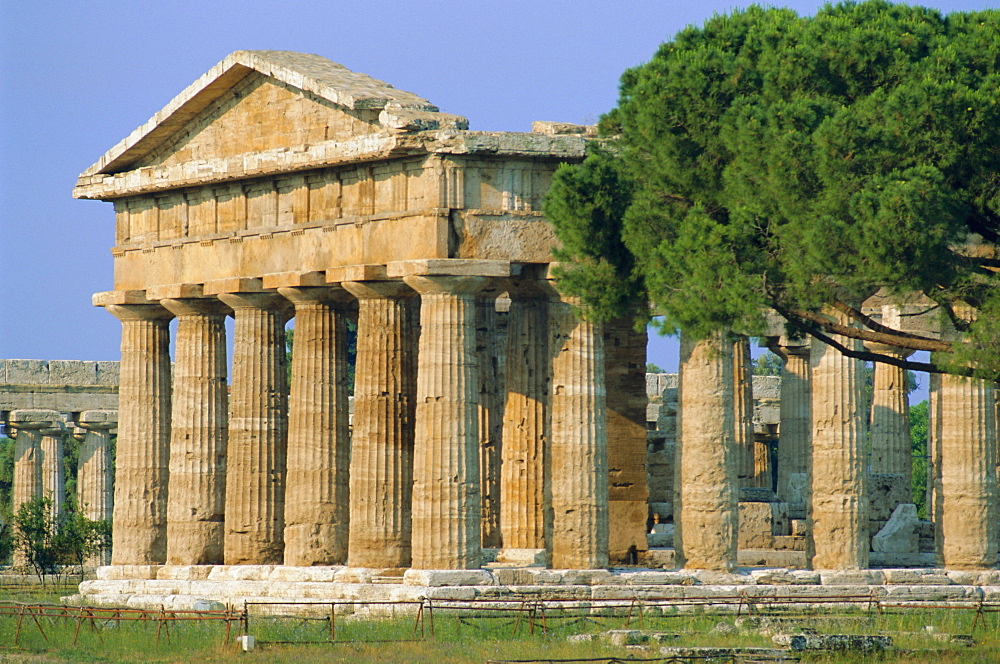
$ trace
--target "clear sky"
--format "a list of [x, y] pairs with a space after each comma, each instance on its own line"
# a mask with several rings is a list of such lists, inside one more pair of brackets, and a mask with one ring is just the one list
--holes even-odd
[[[620, 72], [647, 60], [659, 45], [685, 26], [750, 3], [729, 0], [517, 1], [410, 0], [406, 2], [309, 0], [276, 2], [213, 0], [79, 0], [0, 0], [0, 358], [115, 360], [119, 357], [120, 323], [110, 315], [90, 305], [91, 293], [112, 289], [113, 210], [110, 203], [74, 200], [70, 194], [77, 175], [226, 55], [239, 49], [276, 49], [315, 53], [429, 99], [444, 111], [464, 115], [475, 130], [529, 131], [533, 119], [591, 123], [615, 104]], [[649, 360], [676, 371], [676, 342], [657, 338], [651, 342]], [[933, 0], [921, 3], [946, 11], [980, 9], [998, 4], [990, 0]], [[778, 3], [809, 15], [823, 3], [807, 0]]]

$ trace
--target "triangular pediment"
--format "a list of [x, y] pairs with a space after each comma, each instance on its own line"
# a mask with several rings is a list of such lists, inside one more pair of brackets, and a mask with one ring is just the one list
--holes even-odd
[[146, 166], [169, 166], [178, 163], [230, 158], [236, 155], [312, 145], [325, 141], [342, 141], [372, 133], [434, 127], [437, 116], [449, 124], [462, 126], [464, 118], [443, 114], [427, 100], [318, 56], [284, 51], [237, 51], [216, 65], [81, 175], [122, 173]]

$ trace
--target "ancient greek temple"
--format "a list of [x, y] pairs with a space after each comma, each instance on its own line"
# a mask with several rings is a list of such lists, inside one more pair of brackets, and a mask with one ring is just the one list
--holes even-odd
[[[644, 559], [659, 523], [672, 520], [675, 555], [668, 566], [726, 571], [738, 566], [737, 549], [799, 538], [808, 564], [818, 569], [866, 569], [875, 534], [899, 545], [888, 524], [912, 501], [903, 373], [877, 371], [870, 443], [861, 403], [862, 364], [817, 341], [790, 339], [777, 326], [768, 343], [784, 359], [779, 416], [755, 430], [746, 339], [684, 342], [675, 398], [669, 448], [647, 428], [646, 339], [625, 321], [602, 326], [583, 319], [552, 277], [554, 233], [539, 209], [557, 165], [582, 161], [592, 128], [541, 121], [524, 133], [470, 132], [465, 118], [441, 112], [426, 100], [312, 54], [242, 50], [227, 57], [86, 170], [74, 190], [75, 197], [111, 201], [115, 207], [114, 288], [93, 299], [122, 322], [120, 397], [115, 485], [113, 566], [281, 565], [424, 570], [478, 570], [488, 549], [497, 562], [585, 570]], [[954, 570], [995, 568], [1000, 547], [995, 390], [982, 381], [944, 376], [933, 389], [935, 525], [939, 561]], [[352, 417], [348, 409], [347, 325], [358, 329]], [[877, 318], [899, 316], [904, 306], [873, 298], [865, 311]], [[292, 366], [286, 367], [285, 327], [294, 318]], [[903, 539], [915, 554], [918, 535], [914, 511]], [[649, 392], [663, 402], [666, 386]], [[236, 319], [228, 340], [226, 317]]]

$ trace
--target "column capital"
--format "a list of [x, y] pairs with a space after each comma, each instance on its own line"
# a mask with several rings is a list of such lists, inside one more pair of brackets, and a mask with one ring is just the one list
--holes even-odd
[[219, 293], [217, 297], [234, 311], [250, 309], [267, 310], [283, 315], [286, 319], [291, 317], [291, 307], [289, 302], [276, 292], [236, 292], [234, 293]]
[[149, 304], [109, 304], [103, 306], [107, 311], [123, 322], [132, 321], [161, 321], [165, 322], [174, 318], [174, 314], [158, 304], [151, 303]]
[[370, 299], [403, 298], [408, 298], [417, 295], [409, 285], [397, 280], [387, 280], [385, 281], [346, 281], [341, 284], [344, 289], [359, 300]]
[[862, 342], [866, 350], [873, 352], [894, 356], [900, 359], [904, 359], [912, 355], [914, 351], [910, 349], [901, 348], [896, 346], [880, 343], [867, 341]]
[[118, 411], [110, 410], [88, 410], [80, 413], [75, 423], [77, 427], [92, 430], [110, 430], [118, 427]]
[[405, 283], [422, 295], [449, 294], [455, 295], [474, 294], [484, 288], [488, 282], [488, 278], [484, 276], [468, 275], [413, 275], [403, 277]]
[[278, 293], [297, 307], [306, 305], [321, 304], [337, 306], [350, 303], [353, 299], [352, 294], [344, 288], [332, 285], [320, 287], [278, 287]]
[[25, 410], [19, 410], [11, 411], [8, 418], [8, 426], [15, 429], [26, 429], [33, 430], [50, 428], [52, 422], [61, 420], [61, 416], [56, 411], [46, 410]]
[[190, 315], [231, 315], [232, 310], [229, 306], [217, 299], [211, 298], [166, 298], [159, 300], [160, 305], [178, 317]]

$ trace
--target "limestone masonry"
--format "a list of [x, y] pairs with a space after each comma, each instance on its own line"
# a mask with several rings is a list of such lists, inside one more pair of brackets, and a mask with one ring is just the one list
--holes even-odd
[[[916, 520], [910, 494], [905, 388], [899, 375], [877, 373], [869, 458], [860, 367], [825, 345], [787, 338], [779, 324], [765, 341], [786, 361], [781, 377], [750, 381], [748, 340], [726, 336], [684, 345], [680, 378], [645, 374], [645, 338], [622, 320], [603, 325], [582, 319], [551, 276], [554, 232], [539, 210], [557, 165], [582, 161], [593, 127], [539, 121], [526, 133], [476, 132], [460, 116], [443, 113], [427, 100], [314, 55], [277, 51], [238, 51], [211, 69], [79, 176], [75, 197], [113, 201], [116, 221], [113, 288], [93, 299], [123, 322], [113, 559], [89, 594], [154, 594], [176, 568], [192, 583], [258, 569], [248, 580], [312, 565], [348, 579], [358, 567], [416, 584], [423, 570], [469, 570], [472, 585], [493, 583], [481, 567], [543, 565], [564, 569], [594, 569], [625, 561], [727, 572], [755, 563], [861, 570], [882, 555], [883, 564], [926, 564], [936, 527], [938, 564], [951, 569], [988, 569], [998, 564], [997, 465], [994, 387], [979, 381], [945, 380], [935, 395], [933, 524]], [[349, 421], [345, 330], [349, 319], [358, 325], [353, 419]], [[919, 306], [876, 298], [860, 305], [874, 319], [912, 314]], [[44, 438], [47, 428], [23, 419], [17, 441]], [[293, 366], [285, 367], [285, 324], [295, 317]], [[231, 376], [224, 317], [235, 317]], [[170, 323], [178, 323], [171, 366]]]

